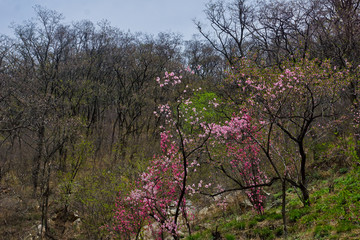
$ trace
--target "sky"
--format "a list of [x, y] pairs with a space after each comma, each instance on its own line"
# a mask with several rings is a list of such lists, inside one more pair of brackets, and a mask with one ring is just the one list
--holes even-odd
[[142, 32], [156, 35], [160, 32], [171, 32], [183, 34], [185, 40], [191, 39], [192, 35], [198, 33], [193, 21], [195, 18], [201, 20], [205, 19], [204, 9], [206, 4], [210, 0], [0, 0], [0, 35], [4, 34], [9, 36], [13, 36], [13, 30], [9, 27], [12, 23], [21, 24], [25, 21], [35, 17], [35, 12], [33, 8], [36, 4], [48, 9], [57, 11], [62, 14], [64, 18], [63, 22], [67, 24], [82, 20], [89, 20], [95, 23], [99, 22], [103, 20], [108, 20], [112, 26], [117, 27], [121, 30], [135, 32]]

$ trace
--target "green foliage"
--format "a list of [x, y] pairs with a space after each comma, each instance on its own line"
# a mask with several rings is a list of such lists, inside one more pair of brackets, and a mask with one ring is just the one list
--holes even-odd
[[59, 177], [62, 179], [59, 185], [60, 193], [60, 202], [64, 203], [66, 206], [69, 205], [74, 192], [76, 192], [79, 184], [75, 181], [76, 177], [79, 173], [80, 170], [93, 155], [94, 153], [94, 146], [90, 141], [84, 140], [79, 143], [75, 145], [72, 153], [67, 157], [66, 162], [68, 162], [71, 164], [68, 167], [69, 170], [66, 172], [61, 172]]
[[261, 222], [265, 220], [266, 218], [266, 216], [262, 214], [263, 215], [257, 215], [255, 218], [255, 219], [257, 222]]
[[252, 228], [257, 225], [257, 220], [253, 219], [249, 221], [248, 224], [248, 228]]
[[351, 230], [356, 228], [356, 226], [350, 221], [345, 220], [341, 220], [336, 227], [336, 228], [337, 233], [347, 232], [351, 231]]
[[339, 171], [340, 174], [344, 174], [348, 172], [348, 168], [344, 167], [346, 168], [340, 168]]
[[224, 228], [227, 229], [244, 230], [246, 227], [246, 223], [243, 221], [238, 221], [235, 219], [231, 221], [225, 224], [224, 223]]
[[309, 212], [309, 207], [303, 207], [305, 208], [298, 209], [294, 209], [290, 210], [288, 215], [291, 222], [295, 222], [296, 221]]
[[265, 215], [263, 215], [267, 218], [265, 219], [272, 220], [277, 220], [282, 219], [282, 215], [278, 213], [272, 212], [274, 213], [265, 213]]
[[267, 227], [262, 227], [264, 228], [258, 228], [254, 230], [254, 233], [259, 235], [260, 238], [266, 240], [270, 240], [275, 239], [275, 236], [271, 229]]
[[330, 236], [329, 237], [330, 240], [336, 240], [341, 238], [337, 235], [335, 234]]
[[291, 198], [288, 204], [289, 206], [290, 207], [295, 208], [300, 205], [302, 205], [302, 203], [300, 199], [298, 198]]
[[85, 176], [80, 180], [78, 190], [75, 194], [75, 198], [74, 203], [77, 207], [82, 217], [82, 220], [87, 233], [99, 237], [103, 231], [100, 227], [110, 223], [113, 218], [113, 210], [116, 197], [121, 188], [123, 192], [130, 190], [131, 184], [128, 179], [120, 177], [115, 173], [108, 170], [100, 170], [98, 171], [94, 171], [94, 174]]
[[281, 199], [282, 197], [282, 192], [281, 191], [277, 193], [276, 193], [273, 195], [275, 199]]
[[314, 154], [314, 159], [312, 159], [316, 162], [320, 161], [321, 159], [321, 158], [328, 149], [329, 148], [328, 144], [327, 144], [323, 142], [320, 143], [312, 145], [312, 147], [311, 147]]
[[191, 235], [192, 236], [188, 236], [187, 235], [186, 240], [204, 240], [211, 239], [211, 235], [210, 230], [206, 229], [208, 230], [200, 231], [202, 232], [197, 232]]
[[228, 106], [224, 104], [220, 97], [215, 94], [217, 93], [211, 92], [202, 91], [200, 92], [195, 92], [191, 98], [190, 103], [181, 105], [179, 110], [184, 116], [183, 128], [188, 131], [191, 131], [192, 128], [190, 123], [197, 119], [201, 120], [201, 122], [207, 122], [209, 123], [216, 122], [214, 123], [221, 122], [232, 114]]
[[319, 190], [317, 190], [317, 191], [313, 193], [313, 197], [315, 198], [319, 198], [327, 194], [328, 192], [328, 190], [324, 188], [323, 188]]
[[274, 231], [275, 236], [279, 237], [283, 235], [284, 231], [283, 227], [281, 226], [282, 227], [277, 227]]
[[[311, 206], [303, 207], [301, 202], [296, 194], [295, 189], [292, 189], [288, 194], [287, 204], [288, 232], [293, 239], [341, 239], [353, 235], [355, 236], [360, 228], [358, 212], [360, 212], [360, 187], [358, 183], [360, 182], [360, 167], [351, 168], [349, 167], [347, 172], [337, 178], [318, 181], [311, 183], [315, 188], [311, 193]], [[261, 215], [255, 215], [249, 212], [244, 215], [241, 215], [242, 219], [250, 219], [246, 223], [248, 229], [244, 232], [248, 238], [273, 239], [283, 237], [282, 215], [278, 213], [282, 206], [277, 206]], [[221, 232], [235, 235], [239, 232], [244, 230], [245, 221], [237, 221], [234, 219], [221, 225]], [[327, 187], [330, 181], [334, 183], [334, 190], [330, 193]], [[204, 237], [203, 239], [212, 239]]]
[[194, 226], [193, 227], [194, 232], [195, 231], [199, 231], [200, 230], [200, 226], [198, 225]]
[[359, 145], [360, 145], [360, 142], [356, 142], [356, 141], [353, 136], [346, 138], [346, 143], [347, 147], [346, 152], [347, 156], [351, 157], [352, 161], [355, 162], [360, 163], [360, 156], [357, 155], [356, 146]]
[[226, 240], [235, 240], [236, 239], [234, 235], [230, 234], [226, 234], [225, 237]]
[[358, 219], [358, 214], [360, 211], [360, 187], [359, 183], [360, 179], [360, 174], [359, 167], [355, 168], [348, 174], [344, 177], [339, 178], [334, 181], [335, 187], [337, 189], [339, 189], [339, 192], [333, 196], [329, 197], [326, 202], [333, 208], [329, 208], [330, 213], [333, 212], [347, 219]]
[[300, 222], [301, 224], [305, 224], [307, 226], [311, 226], [316, 222], [317, 218], [316, 214], [309, 214], [307, 215], [306, 215], [302, 217]]
[[200, 240], [201, 238], [201, 233], [197, 233], [195, 234], [194, 234], [190, 236], [189, 236], [185, 239], [190, 240]]
[[[202, 112], [202, 116], [206, 122], [217, 122], [220, 118], [219, 113], [216, 109], [212, 103], [216, 103], [220, 100], [218, 96], [213, 92], [202, 92], [198, 93], [195, 93], [192, 99], [191, 98], [192, 103], [188, 105], [191, 108], [196, 108], [197, 110]], [[194, 113], [190, 113], [190, 117], [192, 114]]]
[[246, 223], [244, 222], [238, 222], [235, 226], [236, 228], [240, 230], [244, 230], [246, 227]]
[[356, 167], [344, 175], [334, 180], [334, 192], [329, 194], [328, 189], [324, 188], [314, 192], [313, 195], [314, 201], [312, 206], [306, 210], [302, 209], [292, 209], [289, 213], [289, 220], [296, 221], [300, 219], [300, 223], [308, 227], [310, 227], [317, 223], [313, 233], [314, 238], [321, 239], [328, 239], [331, 231], [334, 227], [326, 225], [331, 221], [333, 222], [337, 233], [351, 232], [354, 229], [360, 228], [358, 213], [360, 212], [360, 202], [359, 169], [360, 168]]
[[[342, 165], [352, 165], [355, 163], [360, 163], [360, 159], [358, 155], [357, 156], [356, 146], [360, 144], [359, 142], [356, 142], [354, 135], [350, 135], [345, 137], [338, 136], [333, 140], [327, 143], [322, 143], [322, 152], [317, 154], [325, 161], [334, 160], [338, 161]], [[349, 167], [342, 167], [339, 169], [339, 173], [343, 174], [347, 172], [346, 169]]]
[[333, 228], [332, 226], [326, 225], [319, 225], [315, 227], [314, 234], [314, 238], [317, 239], [321, 239], [326, 238], [330, 235], [331, 231]]
[[[147, 152], [146, 146], [140, 146], [137, 144], [131, 144], [131, 146], [126, 147], [119, 143], [115, 143], [112, 149], [112, 152], [115, 158], [120, 158], [120, 163], [113, 166], [116, 170], [121, 176], [125, 176], [127, 178], [132, 178], [136, 174], [143, 171], [147, 168], [149, 161], [149, 157], [145, 156], [144, 152]], [[153, 141], [148, 143], [153, 146]]]

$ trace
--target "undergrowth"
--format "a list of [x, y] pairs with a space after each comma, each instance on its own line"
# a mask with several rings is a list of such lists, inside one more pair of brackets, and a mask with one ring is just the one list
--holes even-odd
[[[324, 180], [319, 179], [314, 181], [310, 184], [311, 194], [311, 205], [304, 208], [294, 190], [287, 190], [287, 202], [286, 211], [288, 234], [289, 239], [360, 239], [360, 166], [345, 170], [341, 170], [332, 179]], [[267, 210], [263, 215], [257, 215], [252, 211], [248, 211], [242, 214], [238, 214], [234, 213], [229, 216], [206, 216], [207, 219], [200, 220], [193, 235], [186, 240], [205, 239], [212, 239], [211, 233], [217, 227], [223, 239], [278, 239], [283, 238], [284, 232], [280, 205]], [[206, 226], [202, 223], [207, 222], [215, 221], [216, 218], [216, 226], [214, 225], [214, 229], [198, 226]], [[274, 201], [282, 195], [278, 193], [273, 193]]]

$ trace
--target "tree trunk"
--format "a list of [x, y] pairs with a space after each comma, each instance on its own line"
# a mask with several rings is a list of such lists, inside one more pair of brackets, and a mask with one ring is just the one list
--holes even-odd
[[43, 145], [45, 133], [45, 128], [43, 124], [38, 130], [38, 134], [37, 153], [35, 157], [34, 156], [32, 173], [33, 189], [33, 194], [35, 197], [37, 189], [38, 185], [38, 176], [39, 176], [41, 160], [43, 156]]
[[287, 239], [287, 230], [286, 213], [286, 183], [285, 178], [282, 182], [282, 211], [283, 225], [284, 235], [284, 239]]
[[307, 188], [301, 183], [299, 185], [302, 195], [302, 201], [305, 207], [306, 206], [310, 206], [310, 201], [309, 192]]

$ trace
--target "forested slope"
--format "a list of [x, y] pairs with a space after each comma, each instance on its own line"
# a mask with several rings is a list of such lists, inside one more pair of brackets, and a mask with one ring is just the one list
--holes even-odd
[[0, 35], [0, 236], [4, 239], [245, 239], [272, 239], [277, 238], [302, 239], [356, 239], [360, 238], [359, 140], [360, 108], [359, 104], [360, 50], [360, 0], [261, 1], [255, 6], [249, 0], [210, 2], [204, 7], [208, 22], [195, 22], [200, 34], [187, 42], [173, 33], [160, 33], [156, 36], [121, 31], [106, 22], [96, 24], [84, 20], [67, 26], [58, 12], [36, 7], [37, 19], [13, 27], [15, 38]]

